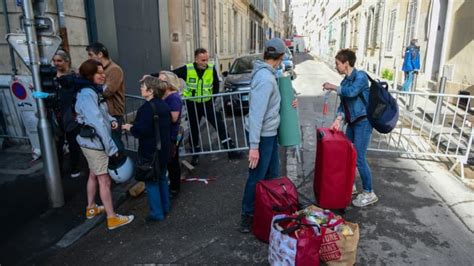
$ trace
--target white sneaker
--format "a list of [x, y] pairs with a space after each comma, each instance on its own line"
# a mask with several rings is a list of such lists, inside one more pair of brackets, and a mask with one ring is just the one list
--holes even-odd
[[354, 206], [359, 207], [365, 207], [372, 204], [376, 203], [378, 201], [378, 197], [376, 196], [374, 192], [364, 192], [360, 194], [352, 201], [352, 202]]

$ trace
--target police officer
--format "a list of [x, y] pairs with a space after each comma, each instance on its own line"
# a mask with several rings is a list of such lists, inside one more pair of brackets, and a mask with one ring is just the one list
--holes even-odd
[[[215, 111], [211, 95], [219, 92], [219, 80], [217, 72], [214, 65], [208, 63], [209, 57], [207, 50], [203, 48], [197, 48], [194, 53], [195, 57], [194, 63], [190, 63], [178, 68], [173, 71], [177, 76], [185, 81], [187, 86], [182, 94], [186, 104], [191, 130], [191, 144], [193, 148], [193, 152], [199, 152], [201, 149], [199, 141], [199, 123], [202, 117], [205, 117], [207, 120], [218, 132], [222, 148], [227, 149], [231, 149], [236, 148], [232, 140], [229, 136], [224, 124], [222, 113], [218, 111]], [[241, 153], [233, 151], [228, 153], [230, 159], [241, 158]], [[197, 165], [198, 161], [198, 155], [194, 155], [190, 164]], [[210, 96], [200, 98], [186, 99], [187, 98], [197, 96]]]

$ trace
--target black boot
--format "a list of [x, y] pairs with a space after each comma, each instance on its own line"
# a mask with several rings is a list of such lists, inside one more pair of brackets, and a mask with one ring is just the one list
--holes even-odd
[[249, 215], [244, 215], [244, 213], [241, 217], [241, 221], [240, 225], [239, 230], [241, 233], [250, 233], [253, 221], [253, 216]]
[[[195, 167], [196, 166], [198, 165], [199, 161], [199, 155], [193, 155], [190, 164], [191, 162], [191, 165]], [[201, 150], [200, 146], [196, 146], [194, 149], [194, 152], [200, 152]]]
[[[243, 156], [242, 152], [238, 151], [231, 151], [229, 152], [228, 153], [228, 158], [232, 160], [233, 159], [241, 159]], [[224, 148], [225, 149], [235, 149], [236, 147], [233, 142], [232, 139], [229, 138], [223, 142], [222, 145]]]

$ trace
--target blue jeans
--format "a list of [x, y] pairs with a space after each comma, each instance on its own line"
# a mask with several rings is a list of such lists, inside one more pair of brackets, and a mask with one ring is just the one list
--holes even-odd
[[279, 177], [279, 167], [278, 144], [277, 136], [270, 137], [261, 137], [259, 145], [259, 160], [256, 169], [249, 169], [249, 176], [247, 180], [244, 192], [242, 203], [242, 214], [247, 215], [253, 215], [254, 211], [254, 206], [256, 185], [258, 181], [265, 179], [269, 179]]
[[367, 119], [363, 119], [363, 120], [356, 123], [355, 125], [347, 126], [346, 132], [346, 136], [354, 143], [355, 148], [357, 152], [357, 168], [361, 177], [363, 186], [363, 190], [366, 192], [372, 192], [372, 178], [371, 171], [368, 165], [366, 158], [366, 154], [369, 144], [372, 132], [372, 127]]
[[148, 202], [150, 210], [150, 218], [158, 220], [163, 220], [165, 216], [170, 210], [170, 199], [168, 183], [168, 178], [166, 174], [166, 170], [162, 172], [157, 181], [149, 181], [145, 182], [146, 190], [147, 190]]
[[410, 91], [411, 85], [413, 81], [413, 77], [414, 75], [413, 71], [406, 71], [405, 74], [405, 80], [403, 84], [402, 89], [404, 91]]

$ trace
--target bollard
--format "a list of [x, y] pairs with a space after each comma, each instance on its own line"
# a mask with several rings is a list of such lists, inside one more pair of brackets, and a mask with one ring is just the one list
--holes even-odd
[[[413, 78], [412, 83], [410, 87], [410, 91], [413, 92], [417, 91], [416, 90], [417, 78], [418, 72], [414, 72], [413, 74]], [[414, 107], [414, 102], [415, 96], [414, 94], [410, 94], [409, 97], [409, 103], [407, 108], [410, 112], [414, 110], [413, 105]]]
[[392, 87], [394, 90], [398, 90], [397, 79], [398, 81], [398, 65], [397, 58], [395, 58], [394, 63], [394, 72], [393, 83]]
[[[436, 125], [440, 125], [441, 123], [441, 111], [443, 103], [443, 99], [442, 96], [438, 96], [434, 117], [434, 124]], [[439, 92], [440, 94], [444, 94], [445, 90], [445, 87], [447, 78], [443, 76], [440, 81]]]

